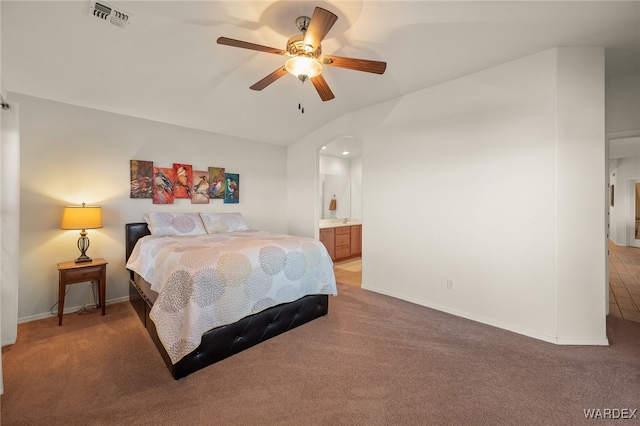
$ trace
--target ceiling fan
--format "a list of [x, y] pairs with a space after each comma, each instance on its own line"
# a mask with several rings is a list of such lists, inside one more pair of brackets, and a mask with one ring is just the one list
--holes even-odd
[[311, 18], [303, 16], [296, 19], [296, 25], [303, 34], [289, 38], [285, 50], [270, 47], [224, 37], [219, 37], [216, 43], [225, 45], [281, 55], [290, 57], [284, 65], [250, 87], [253, 90], [262, 90], [289, 72], [303, 82], [310, 79], [322, 100], [327, 101], [335, 97], [321, 73], [323, 65], [333, 66], [352, 70], [383, 74], [386, 69], [386, 62], [342, 57], [322, 54], [321, 43], [324, 38], [337, 20], [337, 16], [331, 12], [320, 7], [316, 7]]

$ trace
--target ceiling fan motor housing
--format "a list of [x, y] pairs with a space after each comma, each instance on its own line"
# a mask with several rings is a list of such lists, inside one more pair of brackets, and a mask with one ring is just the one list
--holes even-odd
[[300, 31], [304, 34], [307, 30], [309, 26], [310, 22], [310, 18], [306, 16], [301, 16], [296, 19], [296, 25]]
[[321, 45], [318, 45], [314, 51], [313, 46], [304, 44], [305, 35], [298, 35], [290, 38], [287, 42], [286, 49], [291, 56], [305, 56], [316, 59], [320, 56], [322, 52]]

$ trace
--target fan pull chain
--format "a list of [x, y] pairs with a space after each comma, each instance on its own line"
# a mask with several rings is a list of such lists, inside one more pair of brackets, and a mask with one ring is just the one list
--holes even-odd
[[303, 80], [301, 85], [300, 92], [300, 96], [301, 100], [298, 104], [298, 108], [303, 115], [304, 113], [304, 104], [303, 106], [304, 100], [304, 93], [302, 88], [304, 83], [304, 81]]

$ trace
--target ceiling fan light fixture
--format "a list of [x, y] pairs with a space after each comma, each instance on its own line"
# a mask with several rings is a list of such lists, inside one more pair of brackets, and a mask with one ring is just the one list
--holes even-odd
[[295, 76], [303, 82], [310, 78], [316, 77], [322, 73], [322, 67], [320, 63], [313, 58], [302, 56], [296, 56], [286, 61], [285, 68], [289, 73]]
[[[311, 18], [302, 15], [295, 21], [302, 34], [293, 36], [288, 39], [285, 50], [229, 38], [225, 37], [219, 37], [216, 42], [219, 44], [289, 57], [285, 64], [251, 86], [250, 89], [259, 91], [265, 88], [288, 73], [293, 75], [303, 82], [309, 79], [323, 102], [336, 98], [322, 75], [322, 65], [378, 74], [383, 74], [386, 69], [386, 62], [335, 56], [323, 56], [321, 43], [329, 32], [338, 18], [335, 14], [321, 7], [315, 7]], [[304, 113], [304, 109], [299, 103], [299, 109]]]

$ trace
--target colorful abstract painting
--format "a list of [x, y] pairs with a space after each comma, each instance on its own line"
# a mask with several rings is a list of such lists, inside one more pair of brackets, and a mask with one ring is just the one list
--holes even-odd
[[174, 185], [174, 198], [192, 198], [192, 188], [193, 184], [192, 175], [192, 166], [184, 164], [178, 164], [174, 163], [173, 168], [175, 176]]
[[130, 198], [143, 199], [149, 199], [153, 197], [153, 161], [130, 160]]
[[174, 200], [174, 187], [173, 183], [175, 180], [175, 174], [173, 168], [165, 168], [153, 167], [153, 204], [173, 204]]
[[225, 193], [224, 203], [239, 203], [239, 192], [240, 188], [239, 179], [239, 174], [229, 173], [225, 173], [226, 188]]
[[209, 199], [224, 199], [225, 197], [226, 182], [225, 177], [225, 168], [213, 167], [209, 167]]
[[192, 181], [194, 184], [192, 190], [192, 196], [191, 200], [192, 204], [209, 204], [209, 171], [194, 170], [192, 176]]

